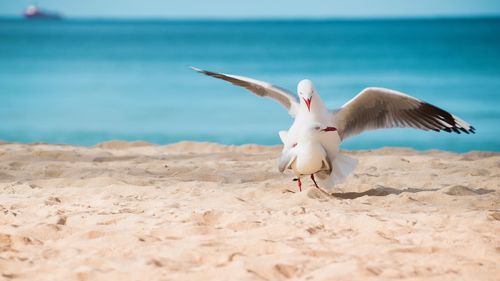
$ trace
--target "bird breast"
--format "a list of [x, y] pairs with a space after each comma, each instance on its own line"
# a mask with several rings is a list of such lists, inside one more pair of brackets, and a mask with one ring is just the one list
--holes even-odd
[[316, 173], [320, 171], [323, 167], [323, 162], [325, 161], [326, 153], [321, 144], [317, 142], [313, 143], [307, 142], [309, 143], [300, 143], [293, 149], [297, 149], [296, 160], [292, 164], [292, 169], [296, 175], [308, 175]]

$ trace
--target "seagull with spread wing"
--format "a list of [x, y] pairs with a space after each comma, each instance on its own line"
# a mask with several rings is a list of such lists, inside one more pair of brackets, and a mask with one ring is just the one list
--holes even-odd
[[213, 72], [192, 67], [192, 69], [203, 74], [227, 81], [235, 85], [243, 87], [259, 96], [272, 98], [284, 106], [295, 120], [288, 131], [281, 131], [279, 135], [284, 144], [283, 153], [285, 153], [296, 145], [304, 126], [309, 126], [313, 123], [319, 123], [336, 129], [334, 134], [328, 134], [328, 138], [320, 140], [331, 162], [331, 176], [324, 181], [324, 188], [328, 189], [344, 180], [354, 169], [357, 164], [356, 160], [339, 153], [339, 146], [342, 141], [365, 131], [384, 128], [409, 127], [429, 131], [443, 131], [451, 133], [475, 133], [475, 128], [456, 116], [438, 107], [400, 92], [388, 89], [371, 87], [365, 89], [337, 110], [329, 110], [324, 103], [310, 80], [303, 80], [298, 83], [297, 90], [298, 98], [291, 92], [282, 88], [263, 81], [241, 76]]

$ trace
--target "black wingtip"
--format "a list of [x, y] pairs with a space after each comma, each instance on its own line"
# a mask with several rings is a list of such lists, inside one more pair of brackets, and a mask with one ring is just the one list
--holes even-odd
[[442, 128], [439, 130], [438, 131], [442, 130], [443, 131], [450, 133], [455, 133], [459, 134], [463, 133], [468, 134], [473, 134], [477, 133], [475, 131], [476, 129], [472, 126], [471, 125], [469, 129], [466, 129], [462, 127], [450, 127]]
[[467, 134], [469, 134], [469, 131], [461, 127], [457, 129], [459, 129], [459, 130]]
[[475, 130], [476, 130], [473, 126], [469, 126], [469, 128], [468, 129], [461, 127], [457, 127], [459, 130], [467, 134], [475, 134]]

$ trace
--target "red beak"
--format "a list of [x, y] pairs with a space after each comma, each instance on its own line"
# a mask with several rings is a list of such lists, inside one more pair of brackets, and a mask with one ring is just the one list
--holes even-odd
[[327, 128], [320, 130], [326, 132], [333, 131], [337, 131], [337, 128], [333, 127], [325, 127]]
[[303, 98], [303, 99], [306, 104], [309, 111], [310, 111], [310, 109], [312, 97], [308, 99]]

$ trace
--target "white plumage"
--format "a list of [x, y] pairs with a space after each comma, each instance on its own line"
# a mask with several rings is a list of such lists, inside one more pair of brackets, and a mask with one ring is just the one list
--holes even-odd
[[[368, 130], [383, 128], [408, 127], [425, 130], [441, 131], [470, 134], [475, 132], [475, 128], [456, 116], [440, 108], [402, 93], [393, 90], [381, 88], [366, 88], [339, 109], [331, 111], [326, 107], [310, 80], [301, 80], [297, 87], [298, 100], [292, 93], [282, 88], [269, 83], [241, 76], [218, 73], [199, 69], [193, 67], [193, 69], [204, 74], [224, 80], [245, 88], [260, 96], [272, 98], [287, 108], [290, 115], [296, 119], [288, 131], [281, 131], [279, 135], [284, 144], [282, 154], [280, 158], [280, 170], [283, 171], [287, 168], [292, 169], [297, 176], [319, 173], [318, 181], [321, 188], [329, 189], [341, 182], [354, 170], [358, 161], [339, 152], [339, 145], [345, 139]], [[322, 134], [316, 134], [310, 129], [317, 126], [324, 127], [333, 127], [337, 130]], [[329, 173], [325, 173], [323, 161], [329, 162], [328, 169]], [[284, 158], [290, 161], [283, 164]]]
[[310, 126], [303, 126], [304, 131], [298, 137], [297, 142], [283, 152], [279, 160], [279, 170], [282, 172], [287, 169], [292, 169], [296, 176], [309, 175], [322, 171], [331, 172], [331, 164], [328, 158], [327, 153], [321, 142], [320, 138], [325, 134], [332, 134], [333, 132], [326, 131], [326, 127], [322, 129], [320, 124], [313, 124]]

